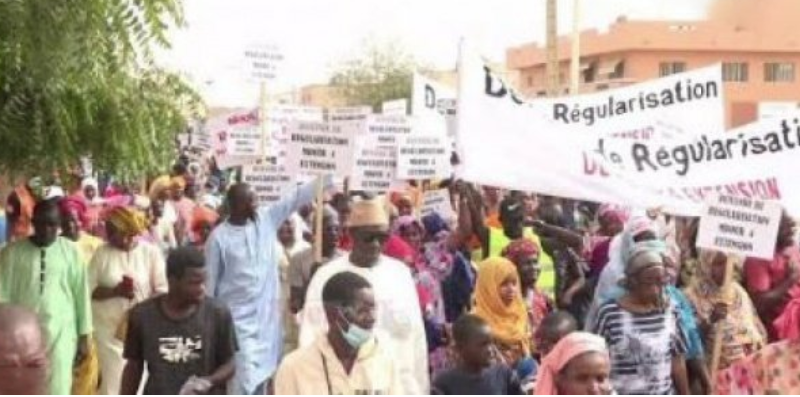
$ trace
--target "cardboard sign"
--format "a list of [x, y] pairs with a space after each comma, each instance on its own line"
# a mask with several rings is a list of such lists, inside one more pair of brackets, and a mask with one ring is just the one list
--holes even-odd
[[455, 217], [455, 212], [453, 209], [449, 190], [445, 189], [438, 190], [433, 190], [424, 192], [422, 206], [420, 212], [421, 216], [423, 217], [433, 213], [437, 213], [444, 219], [450, 219]]
[[377, 147], [396, 149], [399, 137], [411, 134], [414, 130], [413, 124], [410, 118], [406, 116], [398, 116], [370, 115], [366, 120], [366, 134], [377, 137], [375, 143]]
[[351, 124], [325, 123], [309, 122], [293, 122], [289, 128], [289, 139], [287, 149], [287, 166], [291, 173], [303, 173], [317, 175], [331, 175], [347, 177], [351, 171], [353, 152], [353, 138], [360, 132]]
[[278, 76], [280, 65], [284, 62], [284, 57], [277, 47], [272, 45], [255, 45], [245, 50], [244, 55], [246, 69], [253, 80], [260, 82], [266, 82], [274, 80]]
[[291, 123], [296, 121], [315, 122], [322, 122], [324, 119], [324, 112], [322, 108], [316, 107], [289, 105], [277, 105], [271, 107], [267, 110], [268, 128], [267, 144], [268, 150], [268, 155], [272, 158], [277, 160], [280, 165], [287, 156], [288, 128]]
[[259, 120], [259, 113], [257, 109], [242, 109], [228, 113], [210, 120], [206, 126], [206, 131], [210, 135], [213, 154], [219, 167], [224, 169], [251, 164], [263, 157], [263, 140]]
[[775, 246], [782, 214], [782, 208], [778, 202], [753, 200], [749, 198], [720, 195], [711, 200], [705, 209], [700, 222], [697, 243], [698, 247], [749, 257], [771, 260], [774, 256]]
[[250, 185], [256, 195], [259, 205], [267, 205], [272, 204], [278, 201], [294, 187], [294, 179], [291, 174], [287, 172], [285, 166], [264, 163], [260, 165], [252, 165], [244, 166], [242, 170], [242, 181]]
[[445, 136], [415, 134], [401, 137], [398, 146], [398, 160], [397, 177], [404, 180], [435, 179], [450, 178], [452, 171], [452, 167], [450, 162], [451, 154], [451, 144]]
[[328, 110], [328, 122], [342, 122], [361, 121], [366, 120], [368, 116], [372, 114], [372, 109], [368, 106], [363, 106], [359, 107], [353, 107], [333, 108]]
[[350, 182], [350, 189], [357, 191], [364, 191], [372, 193], [383, 193], [390, 190], [395, 180], [397, 163], [396, 154], [396, 148], [391, 148], [381, 147], [378, 135], [363, 135], [356, 138], [355, 143], [353, 171]]
[[388, 101], [382, 103], [382, 114], [385, 115], [392, 116], [396, 115], [403, 116], [407, 115], [408, 103], [407, 99], [398, 99], [400, 100]]

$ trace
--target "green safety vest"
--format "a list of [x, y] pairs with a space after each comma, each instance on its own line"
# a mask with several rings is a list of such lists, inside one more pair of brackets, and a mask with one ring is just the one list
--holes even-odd
[[[523, 232], [523, 237], [532, 241], [539, 249], [540, 254], [539, 259], [541, 270], [537, 283], [539, 290], [551, 297], [554, 297], [556, 276], [553, 259], [543, 250], [539, 236], [530, 227], [526, 227]], [[501, 257], [502, 251], [512, 242], [505, 234], [502, 228], [489, 228], [489, 257]], [[472, 251], [472, 258], [477, 264], [484, 260], [482, 247]]]

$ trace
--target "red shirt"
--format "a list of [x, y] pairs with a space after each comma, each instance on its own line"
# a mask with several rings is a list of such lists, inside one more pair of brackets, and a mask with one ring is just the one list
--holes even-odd
[[[793, 246], [783, 250], [782, 252], [777, 252], [771, 261], [762, 259], [748, 258], [745, 263], [744, 268], [745, 278], [747, 290], [751, 295], [766, 292], [774, 288], [784, 280], [788, 275], [789, 264], [791, 261], [800, 264], [800, 248]], [[787, 303], [782, 303], [772, 308], [768, 311], [758, 313], [773, 336], [773, 331], [772, 323], [785, 309]], [[791, 289], [788, 294], [795, 296], [800, 292], [800, 283]]]

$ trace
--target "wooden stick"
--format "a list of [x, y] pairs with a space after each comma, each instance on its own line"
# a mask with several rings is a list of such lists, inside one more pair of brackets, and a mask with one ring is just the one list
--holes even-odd
[[[722, 340], [723, 336], [724, 318], [714, 325], [714, 331], [712, 354], [710, 366], [711, 385], [716, 388], [717, 369], [718, 371], [722, 350]], [[734, 267], [736, 260], [733, 255], [728, 255], [725, 270], [724, 283], [722, 287], [722, 298], [723, 302], [730, 303], [732, 299], [733, 288]]]
[[324, 197], [324, 178], [320, 176], [317, 180], [315, 219], [314, 238], [314, 257], [315, 263], [322, 263], [322, 238]]

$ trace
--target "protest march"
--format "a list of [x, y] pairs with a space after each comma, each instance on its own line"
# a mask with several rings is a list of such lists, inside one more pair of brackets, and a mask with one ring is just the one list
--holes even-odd
[[[792, 170], [800, 155], [800, 103], [743, 110], [742, 85], [757, 73], [720, 54], [689, 63], [661, 62], [658, 75], [637, 79], [636, 50], [650, 57], [668, 47], [646, 32], [666, 24], [619, 19], [606, 33], [586, 32], [507, 50], [508, 70], [492, 62], [486, 42], [461, 36], [451, 46], [455, 71], [446, 79], [419, 65], [408, 69], [387, 94], [375, 99], [376, 83], [334, 81], [346, 101], [279, 100], [275, 87], [298, 67], [298, 52], [278, 39], [255, 41], [238, 54], [236, 73], [259, 91], [258, 99], [190, 116], [188, 111], [144, 119], [134, 106], [78, 103], [75, 118], [51, 101], [12, 95], [5, 62], [0, 64], [0, 140], [14, 146], [21, 138], [10, 137], [19, 114], [58, 116], [32, 127], [30, 147], [53, 144], [53, 158], [0, 150], [18, 169], [0, 159], [0, 190], [5, 195], [0, 237], [0, 394], [99, 395], [340, 395], [673, 395], [800, 394], [800, 185]], [[738, 20], [736, 40], [713, 40], [705, 52], [732, 45], [753, 46], [745, 13], [727, 15], [721, 5], [703, 22], [670, 25], [670, 34], [696, 35], [668, 53], [677, 60], [730, 18]], [[112, 12], [108, 24], [130, 24], [179, 9], [181, 2], [142, 0], [118, 21]], [[47, 129], [93, 128], [95, 122], [112, 137], [100, 142], [36, 136]], [[136, 47], [162, 36], [158, 23], [144, 26], [143, 36], [118, 48], [132, 65], [153, 55]], [[795, 63], [765, 63], [764, 78], [775, 84], [794, 78]], [[559, 79], [559, 70], [580, 80], [574, 91], [546, 85]], [[0, 30], [0, 54], [12, 53], [8, 40], [22, 25]], [[571, 57], [550, 57], [579, 36], [585, 39]], [[136, 139], [104, 128], [115, 125], [127, 134], [139, 122], [148, 125]], [[632, 47], [620, 52], [599, 41], [617, 37]], [[174, 117], [181, 120], [178, 131], [156, 133]], [[757, 12], [770, 15], [782, 0], [771, 0]], [[102, 72], [81, 68], [68, 64], [75, 76]], [[353, 101], [350, 91], [365, 88], [369, 95]], [[151, 85], [142, 68], [141, 93]], [[171, 89], [169, 78], [149, 88]], [[111, 123], [116, 111], [128, 125]], [[18, 2], [33, 10], [38, 0]]]

